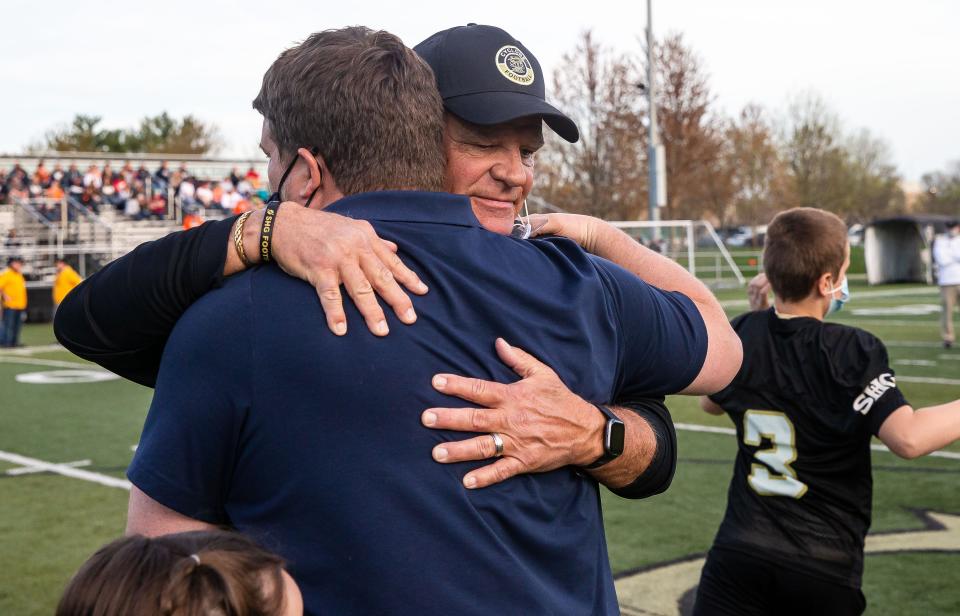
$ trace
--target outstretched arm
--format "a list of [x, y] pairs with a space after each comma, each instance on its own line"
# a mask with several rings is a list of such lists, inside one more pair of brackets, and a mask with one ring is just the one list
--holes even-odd
[[707, 355], [701, 371], [681, 394], [710, 394], [720, 390], [734, 378], [742, 362], [742, 347], [739, 338], [730, 326], [725, 313], [718, 301], [704, 284], [677, 263], [645, 247], [623, 232], [602, 220], [587, 216], [568, 214], [531, 215], [531, 225], [539, 235], [551, 234], [564, 236], [574, 240], [587, 251], [619, 265], [652, 286], [686, 295], [696, 306], [706, 326], [708, 337]]
[[944, 404], [914, 410], [910, 405], [903, 405], [891, 414], [881, 425], [878, 436], [889, 449], [902, 458], [911, 459], [939, 450], [960, 438], [960, 399]]
[[[155, 384], [163, 349], [176, 322], [198, 298], [221, 284], [223, 277], [245, 269], [234, 247], [233, 234], [237, 218], [229, 218], [148, 242], [103, 268], [69, 293], [57, 311], [54, 327], [58, 340], [69, 350], [130, 380], [151, 387]], [[331, 331], [341, 336], [346, 330], [340, 286], [342, 282], [374, 334], [387, 335], [385, 318], [374, 293], [379, 294], [395, 310], [402, 323], [412, 323], [416, 318], [412, 304], [398, 283], [415, 293], [426, 293], [426, 286], [394, 255], [395, 245], [379, 239], [368, 223], [287, 203], [279, 211], [272, 244], [275, 260], [286, 272], [315, 285]], [[258, 238], [263, 211], [253, 212], [244, 226], [243, 242], [247, 258], [256, 263], [259, 259]]]

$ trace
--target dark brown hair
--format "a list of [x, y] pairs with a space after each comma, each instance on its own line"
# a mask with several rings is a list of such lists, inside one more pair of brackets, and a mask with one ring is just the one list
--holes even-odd
[[56, 611], [56, 616], [122, 616], [146, 614], [168, 616], [204, 616], [210, 614], [225, 616], [264, 616], [280, 614], [283, 606], [282, 560], [241, 535], [223, 531], [200, 531], [149, 538], [137, 535], [116, 540], [97, 551], [80, 569], [67, 586]]
[[818, 279], [825, 273], [830, 273], [837, 277], [846, 257], [847, 229], [843, 221], [834, 214], [817, 208], [795, 208], [779, 213], [767, 228], [764, 251], [764, 270], [775, 294], [784, 301], [801, 301], [810, 295]]
[[283, 52], [265, 73], [260, 91], [252, 105], [265, 117], [282, 157], [288, 159], [300, 147], [316, 147], [334, 176], [338, 188], [346, 195], [367, 191], [390, 189], [442, 190], [445, 162], [442, 143], [443, 107], [431, 69], [395, 35], [362, 27], [349, 27], [315, 33], [300, 44]]

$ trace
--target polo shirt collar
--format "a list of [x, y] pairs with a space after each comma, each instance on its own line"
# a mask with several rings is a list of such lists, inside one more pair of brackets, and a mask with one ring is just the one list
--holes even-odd
[[347, 196], [327, 206], [324, 211], [359, 219], [395, 222], [426, 222], [471, 227], [481, 226], [474, 214], [468, 197], [444, 193], [416, 191], [376, 191]]

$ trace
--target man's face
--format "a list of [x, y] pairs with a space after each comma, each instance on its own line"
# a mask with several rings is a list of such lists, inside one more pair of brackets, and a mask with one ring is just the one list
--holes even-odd
[[488, 230], [502, 234], [510, 234], [515, 218], [532, 187], [535, 154], [543, 145], [542, 122], [539, 117], [524, 118], [493, 126], [480, 126], [467, 123], [448, 113], [445, 122], [444, 145], [447, 163], [446, 174], [446, 191], [470, 197], [472, 208], [480, 223]]
[[10, 264], [10, 268], [16, 272], [18, 273], [22, 273], [22, 266], [23, 266], [22, 262], [18, 261], [12, 261]]

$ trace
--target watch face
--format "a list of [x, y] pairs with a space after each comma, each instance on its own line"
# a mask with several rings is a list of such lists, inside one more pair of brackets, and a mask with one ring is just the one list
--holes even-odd
[[619, 456], [624, 451], [625, 437], [625, 427], [622, 421], [616, 420], [612, 420], [607, 423], [606, 446], [606, 452], [612, 456]]

